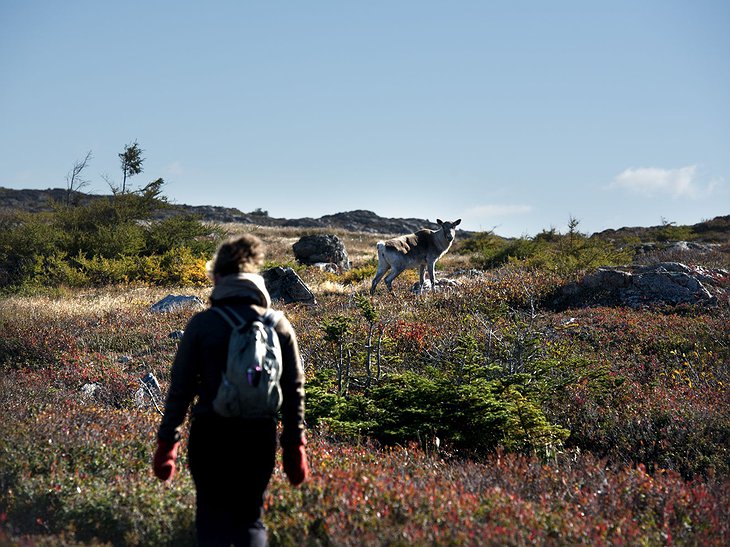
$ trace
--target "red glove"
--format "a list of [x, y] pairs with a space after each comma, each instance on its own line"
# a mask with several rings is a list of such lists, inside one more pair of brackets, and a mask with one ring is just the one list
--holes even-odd
[[301, 444], [294, 446], [282, 447], [282, 458], [283, 468], [290, 482], [293, 486], [297, 486], [303, 483], [309, 477], [309, 469], [308, 462], [304, 447], [306, 443], [305, 439], [302, 439]]
[[157, 448], [153, 458], [153, 469], [156, 477], [162, 481], [172, 480], [175, 473], [176, 466], [175, 462], [179, 445], [179, 442], [171, 443], [168, 441], [158, 440]]

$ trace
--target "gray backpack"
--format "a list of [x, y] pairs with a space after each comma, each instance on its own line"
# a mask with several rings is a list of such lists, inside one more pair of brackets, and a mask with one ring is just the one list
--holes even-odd
[[227, 364], [216, 396], [213, 402], [214, 409], [220, 416], [229, 417], [254, 418], [275, 416], [281, 405], [282, 397], [280, 382], [282, 370], [282, 360], [280, 344], [275, 328], [283, 313], [270, 310], [260, 317], [248, 322], [230, 308], [213, 307], [212, 309], [221, 315], [232, 328], [228, 349]]

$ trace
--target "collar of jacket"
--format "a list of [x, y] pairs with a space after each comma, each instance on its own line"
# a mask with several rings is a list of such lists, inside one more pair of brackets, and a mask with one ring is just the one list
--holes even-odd
[[219, 278], [214, 287], [210, 297], [211, 302], [222, 300], [229, 298], [250, 298], [256, 301], [260, 305], [267, 308], [271, 306], [271, 299], [262, 276], [258, 274], [248, 273], [240, 273]]

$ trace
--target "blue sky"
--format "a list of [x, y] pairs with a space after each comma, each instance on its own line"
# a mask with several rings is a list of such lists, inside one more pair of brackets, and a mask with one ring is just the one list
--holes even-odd
[[63, 187], [71, 166], [91, 149], [88, 192], [109, 193], [105, 178], [121, 183], [118, 153], [135, 140], [145, 150], [144, 172], [130, 180], [134, 188], [163, 176], [167, 195], [176, 203], [234, 206], [246, 212], [260, 208], [277, 217], [312, 217], [364, 208], [386, 217], [463, 219], [463, 228], [509, 236], [532, 235], [549, 228], [564, 230], [571, 216], [580, 220], [579, 229], [589, 233], [612, 227], [658, 225], [663, 221], [689, 224], [730, 212], [730, 1], [421, 1], [137, 2], [0, 0], [0, 186], [15, 188]]

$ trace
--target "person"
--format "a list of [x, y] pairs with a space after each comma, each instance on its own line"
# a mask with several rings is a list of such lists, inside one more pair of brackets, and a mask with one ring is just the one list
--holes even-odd
[[[266, 545], [267, 535], [262, 520], [264, 495], [275, 466], [277, 446], [277, 424], [275, 418], [228, 418], [217, 415], [212, 405], [226, 365], [228, 342], [232, 329], [221, 315], [210, 308], [193, 316], [186, 327], [174, 360], [164, 414], [158, 430], [158, 443], [153, 459], [153, 471], [161, 481], [170, 481], [174, 475], [182, 425], [193, 400], [188, 441], [188, 463], [196, 491], [195, 526], [199, 545]], [[211, 307], [227, 306], [248, 321], [260, 316], [272, 305], [262, 277], [256, 273], [263, 263], [265, 247], [259, 238], [247, 234], [229, 239], [221, 244], [208, 268], [214, 284], [210, 299]], [[280, 438], [283, 468], [292, 485], [297, 486], [307, 479], [309, 470], [305, 449], [304, 404], [304, 377], [295, 333], [289, 321], [283, 316], [275, 326], [282, 352], [281, 407], [282, 432]]]

